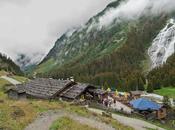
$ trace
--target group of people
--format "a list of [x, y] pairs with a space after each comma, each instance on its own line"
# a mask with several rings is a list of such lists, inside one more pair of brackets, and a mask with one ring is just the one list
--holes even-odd
[[112, 107], [110, 106], [114, 103], [115, 105], [116, 101], [114, 98], [113, 98], [109, 96], [107, 97], [102, 100], [102, 104], [106, 107]]

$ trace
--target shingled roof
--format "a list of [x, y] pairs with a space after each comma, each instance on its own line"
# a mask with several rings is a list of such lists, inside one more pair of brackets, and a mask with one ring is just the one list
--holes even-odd
[[76, 84], [73, 82], [68, 80], [64, 80], [48, 79], [41, 78], [33, 80], [26, 84], [26, 93], [31, 96], [37, 98], [41, 98], [48, 99], [53, 98], [58, 95], [62, 92], [66, 90], [68, 88], [73, 84]]
[[93, 86], [91, 86], [87, 84], [83, 84], [79, 83], [75, 85], [74, 85], [59, 95], [61, 96], [61, 97], [69, 99], [75, 99], [80, 96], [83, 92], [90, 88], [96, 88]]
[[[30, 82], [26, 83], [27, 84], [13, 86], [10, 90], [13, 90], [17, 92], [18, 93], [26, 93], [28, 97], [44, 99], [52, 99], [60, 97], [70, 100], [72, 100], [76, 99], [86, 92], [87, 90], [89, 93], [89, 90], [95, 90], [95, 86], [87, 84], [77, 83], [73, 82], [69, 80], [61, 80], [51, 79], [40, 78], [32, 80]], [[98, 92], [100, 93], [99, 90]]]
[[99, 95], [103, 95], [107, 93], [107, 91], [100, 89], [90, 89], [89, 91], [92, 93]]

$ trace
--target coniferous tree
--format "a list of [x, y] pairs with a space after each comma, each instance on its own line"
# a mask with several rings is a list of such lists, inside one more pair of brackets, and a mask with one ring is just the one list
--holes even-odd
[[149, 82], [147, 88], [147, 92], [152, 93], [154, 90], [153, 86], [151, 82]]

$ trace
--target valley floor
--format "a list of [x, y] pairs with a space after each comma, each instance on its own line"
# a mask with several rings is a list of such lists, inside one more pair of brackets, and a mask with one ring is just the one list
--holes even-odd
[[120, 116], [116, 114], [113, 114], [113, 119], [101, 116], [102, 111], [95, 109], [87, 109], [83, 107], [77, 106], [75, 106], [69, 103], [65, 102], [57, 101], [35, 100], [22, 100], [18, 101], [14, 100], [10, 100], [4, 92], [6, 84], [7, 85], [11, 83], [6, 80], [1, 78], [0, 79], [0, 129], [17, 130], [22, 130], [26, 128], [25, 130], [49, 130], [52, 126], [54, 122], [55, 121], [62, 118], [63, 117], [67, 117], [71, 119], [77, 123], [88, 126], [90, 128], [98, 129], [103, 130], [111, 130], [115, 129], [126, 130], [133, 130], [133, 128], [137, 130], [148, 130], [147, 128], [162, 130], [165, 130], [149, 123], [138, 119], [129, 118], [124, 116]]

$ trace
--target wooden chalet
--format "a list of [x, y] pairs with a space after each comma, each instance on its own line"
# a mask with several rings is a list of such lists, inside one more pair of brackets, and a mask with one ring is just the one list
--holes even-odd
[[9, 97], [15, 99], [19, 99], [22, 95], [25, 97], [29, 98], [46, 99], [57, 99], [61, 98], [64, 100], [69, 100], [67, 101], [74, 100], [82, 98], [80, 97], [86, 98], [87, 95], [91, 95], [92, 98], [93, 96], [89, 91], [90, 89], [95, 90], [95, 87], [91, 85], [79, 83], [76, 83], [72, 81], [68, 80], [63, 80], [49, 79], [39, 78], [34, 80], [33, 80], [23, 85], [19, 85], [15, 86], [8, 90], [8, 93]]

